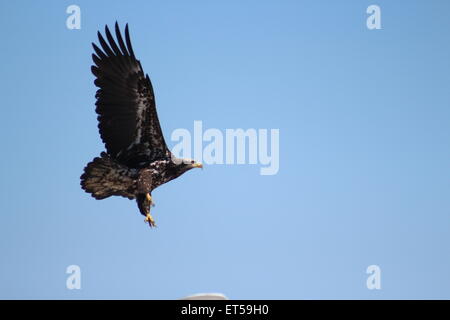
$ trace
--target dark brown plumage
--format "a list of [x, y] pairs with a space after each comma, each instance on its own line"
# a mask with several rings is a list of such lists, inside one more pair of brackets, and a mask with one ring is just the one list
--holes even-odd
[[125, 40], [124, 42], [117, 21], [115, 25], [116, 42], [106, 25], [105, 30], [107, 42], [99, 32], [98, 36], [101, 49], [93, 43], [94, 53], [92, 57], [95, 64], [91, 67], [92, 73], [96, 76], [95, 85], [99, 88], [96, 93], [96, 110], [99, 122], [98, 126], [100, 135], [107, 150], [87, 165], [81, 177], [81, 185], [83, 189], [97, 199], [102, 199], [115, 195], [137, 200], [138, 208], [152, 227], [155, 223], [150, 214], [150, 207], [152, 203], [151, 191], [157, 187], [179, 176], [188, 170], [202, 166], [191, 159], [176, 159], [166, 145], [159, 122], [157, 114], [154, 94], [151, 82], [148, 76], [144, 74], [141, 64], [134, 56], [127, 24], [125, 28]]

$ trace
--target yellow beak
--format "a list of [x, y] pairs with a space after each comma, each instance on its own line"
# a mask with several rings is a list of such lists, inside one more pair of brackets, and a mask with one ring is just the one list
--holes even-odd
[[201, 163], [195, 163], [191, 166], [194, 168], [203, 168], [203, 164]]

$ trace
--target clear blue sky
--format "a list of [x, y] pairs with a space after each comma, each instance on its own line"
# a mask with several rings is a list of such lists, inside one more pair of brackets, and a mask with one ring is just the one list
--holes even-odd
[[[0, 298], [99, 298], [172, 299], [199, 292], [221, 292], [234, 299], [387, 298], [450, 298], [450, 207], [449, 203], [450, 115], [450, 1], [438, 1], [142, 1], [0, 1], [1, 62], [1, 149]], [[85, 164], [104, 150], [97, 129], [91, 56], [97, 30], [116, 22], [129, 23], [135, 52], [154, 84], [161, 123], [167, 139], [175, 128], [192, 129], [194, 120], [202, 120], [205, 128], [280, 128], [280, 172], [273, 176], [261, 176], [255, 165], [217, 165], [195, 170], [154, 191], [156, 230], [148, 229], [134, 202], [119, 198], [96, 201], [79, 188], [79, 177]], [[75, 264], [82, 268], [82, 290], [66, 290], [66, 267]], [[373, 3], [381, 6], [382, 30], [366, 29], [366, 8]], [[366, 289], [366, 268], [373, 263], [381, 267], [381, 291]], [[73, 3], [81, 7], [81, 30], [66, 29], [66, 8]]]

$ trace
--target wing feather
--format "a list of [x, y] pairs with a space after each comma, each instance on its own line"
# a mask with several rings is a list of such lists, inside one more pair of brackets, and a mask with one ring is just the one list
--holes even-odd
[[111, 47], [114, 52], [115, 55], [118, 56], [122, 54], [122, 53], [118, 47], [109, 30], [108, 26], [105, 26], [105, 33], [109, 43], [110, 43]]
[[107, 26], [105, 26], [106, 39], [98, 32], [99, 46], [92, 44], [95, 52], [92, 56], [94, 64], [90, 69], [96, 78], [94, 82], [98, 89], [96, 93], [96, 110], [98, 117], [100, 135], [106, 147], [107, 153], [113, 158], [131, 167], [142, 167], [157, 159], [166, 157], [169, 152], [162, 133], [157, 114], [153, 89], [149, 76], [144, 74], [141, 64], [135, 57], [131, 43], [128, 26], [125, 27], [125, 43], [118, 27], [117, 21], [115, 25], [116, 42]]
[[128, 57], [130, 56], [126, 47], [123, 40], [119, 27], [117, 21], [115, 25], [115, 29], [116, 37], [117, 39], [123, 55]]

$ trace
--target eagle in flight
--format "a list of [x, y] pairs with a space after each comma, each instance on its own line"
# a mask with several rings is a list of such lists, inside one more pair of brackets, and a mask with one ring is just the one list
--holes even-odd
[[95, 52], [92, 56], [94, 64], [90, 69], [96, 78], [95, 85], [99, 88], [96, 93], [96, 112], [98, 116], [98, 126], [100, 135], [105, 145], [106, 150], [87, 164], [81, 177], [81, 187], [95, 198], [99, 200], [112, 196], [120, 196], [136, 200], [140, 213], [145, 216], [145, 221], [152, 227], [156, 226], [150, 211], [153, 201], [151, 194], [152, 190], [165, 183], [178, 177], [192, 168], [202, 168], [202, 164], [190, 159], [179, 159], [172, 154], [166, 145], [156, 111], [155, 97], [149, 76], [144, 74], [140, 61], [136, 59], [132, 47], [127, 23], [125, 30], [125, 42], [116, 21], [115, 28], [116, 41], [106, 25], [105, 29], [106, 41], [99, 31], [98, 36], [101, 49], [93, 43], [93, 48]]

